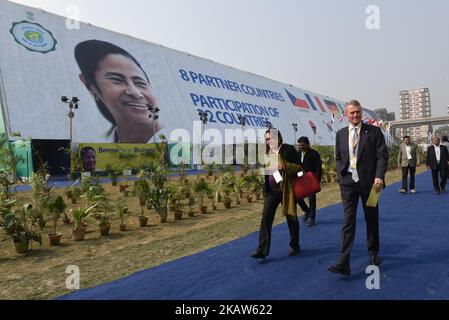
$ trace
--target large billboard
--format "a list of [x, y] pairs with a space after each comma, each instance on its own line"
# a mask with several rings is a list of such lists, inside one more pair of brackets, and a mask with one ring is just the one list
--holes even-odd
[[[151, 43], [82, 23], [79, 29], [67, 29], [65, 18], [5, 1], [0, 1], [0, 66], [6, 127], [9, 132], [20, 132], [23, 137], [45, 140], [49, 139], [68, 140], [72, 132], [74, 143], [150, 143], [157, 141], [160, 134], [164, 134], [172, 144], [171, 133], [177, 129], [184, 129], [194, 137], [194, 121], [199, 121], [198, 111], [204, 111], [209, 119], [205, 129], [213, 128], [221, 131], [241, 128], [239, 117], [244, 117], [246, 123], [245, 128], [262, 129], [269, 124], [281, 130], [285, 141], [292, 144], [295, 138], [304, 135], [322, 146], [334, 144], [334, 133], [348, 123], [340, 116], [343, 111], [344, 102], [236, 69]], [[78, 109], [70, 109], [68, 104], [61, 102], [61, 96], [79, 97]], [[296, 133], [291, 126], [295, 123], [299, 126]], [[73, 112], [71, 131], [69, 111]]]

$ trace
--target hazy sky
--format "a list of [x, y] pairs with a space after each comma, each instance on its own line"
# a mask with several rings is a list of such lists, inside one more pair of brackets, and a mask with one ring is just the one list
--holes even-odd
[[[13, 0], [15, 2], [43, 9], [66, 17], [68, 5], [77, 5], [80, 9], [80, 20], [91, 24], [153, 42], [299, 87], [346, 101], [356, 97], [367, 108], [385, 107], [399, 116], [399, 90], [429, 86], [431, 94], [433, 116], [446, 116], [449, 99], [449, 5], [449, 0], [314, 0], [80, 0]], [[376, 5], [380, 10], [380, 30], [369, 30], [366, 26], [367, 15], [366, 10], [369, 5]]]

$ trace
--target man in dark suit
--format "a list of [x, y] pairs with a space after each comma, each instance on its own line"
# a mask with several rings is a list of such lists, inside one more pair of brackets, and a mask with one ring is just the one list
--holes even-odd
[[[301, 164], [305, 173], [310, 172], [314, 173], [321, 183], [322, 171], [322, 164], [321, 160], [320, 155], [315, 149], [310, 148], [310, 142], [308, 137], [302, 137], [298, 139], [299, 149], [300, 149], [299, 154], [301, 160]], [[298, 202], [302, 209], [305, 213], [303, 220], [305, 222], [309, 221], [309, 227], [316, 226], [316, 193], [308, 197], [309, 202], [309, 206], [307, 206], [304, 200], [300, 199]]]
[[388, 152], [383, 133], [379, 127], [362, 124], [362, 108], [358, 100], [352, 100], [346, 106], [346, 115], [350, 123], [349, 127], [341, 129], [336, 136], [336, 165], [337, 175], [340, 187], [344, 210], [344, 224], [342, 230], [342, 246], [338, 263], [329, 267], [329, 271], [347, 276], [350, 275], [350, 253], [355, 236], [356, 216], [359, 198], [361, 198], [365, 215], [365, 219], [367, 226], [367, 237], [369, 256], [369, 264], [379, 266], [380, 260], [378, 255], [379, 247], [378, 207], [374, 208], [366, 206], [373, 184], [378, 192], [385, 187], [384, 180], [388, 163]]
[[[448, 150], [445, 146], [440, 144], [440, 139], [435, 135], [432, 139], [432, 143], [433, 145], [428, 148], [427, 153], [426, 164], [427, 168], [432, 170], [432, 174], [434, 189], [436, 194], [445, 193], [446, 191], [445, 189], [447, 177], [449, 172], [448, 162], [449, 158]], [[439, 182], [439, 174], [441, 178], [441, 182]]]

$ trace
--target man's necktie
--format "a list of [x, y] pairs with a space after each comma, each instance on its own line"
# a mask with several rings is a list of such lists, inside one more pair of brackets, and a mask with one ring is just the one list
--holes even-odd
[[[351, 130], [353, 130], [352, 139], [352, 156], [351, 158], [352, 178], [354, 182], [358, 182], [359, 181], [359, 177], [358, 175], [356, 166], [357, 162], [356, 163], [357, 157], [357, 147], [359, 140], [359, 136], [357, 131], [357, 127], [355, 127]], [[354, 163], [354, 167], [353, 165]]]

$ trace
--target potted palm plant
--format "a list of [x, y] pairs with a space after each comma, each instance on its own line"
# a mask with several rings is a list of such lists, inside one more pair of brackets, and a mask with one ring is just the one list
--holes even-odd
[[47, 172], [47, 166], [45, 163], [42, 167], [42, 169], [32, 174], [32, 185], [34, 205], [31, 212], [34, 221], [38, 222], [40, 229], [43, 230], [46, 224], [44, 216], [43, 210], [50, 196], [51, 192], [53, 188], [49, 186], [49, 178], [50, 176]]
[[61, 233], [56, 233], [57, 227], [57, 223], [63, 212], [64, 214], [67, 207], [62, 196], [57, 196], [49, 205], [49, 211], [50, 213], [53, 217], [54, 226], [53, 227], [53, 233], [49, 234], [48, 235], [49, 242], [51, 246], [56, 246], [60, 244], [60, 242], [62, 235]]
[[128, 213], [127, 200], [130, 192], [126, 191], [123, 193], [123, 197], [122, 197], [117, 200], [116, 207], [117, 211], [118, 211], [121, 222], [121, 223], [119, 226], [120, 231], [124, 232], [125, 230], [126, 232], [126, 224], [124, 224], [124, 215]]
[[120, 190], [120, 192], [124, 192], [125, 191], [129, 188], [128, 181], [129, 178], [132, 174], [132, 164], [133, 160], [138, 156], [136, 154], [128, 152], [122, 152], [119, 154], [119, 158], [124, 162], [121, 169], [122, 169], [122, 174], [124, 177], [124, 181], [121, 182], [119, 186]]
[[234, 188], [236, 184], [236, 180], [234, 174], [232, 173], [227, 173], [223, 175], [223, 187], [224, 185], [223, 192], [224, 190], [223, 199], [223, 203], [226, 209], [230, 209], [231, 208], [232, 200], [231, 195], [234, 191]]
[[163, 188], [155, 188], [150, 190], [149, 194], [148, 199], [152, 206], [155, 210], [158, 215], [158, 216], [160, 223], [166, 223], [167, 221], [167, 207], [168, 201], [170, 197], [170, 190]]
[[87, 208], [82, 208], [72, 209], [70, 210], [74, 220], [75, 224], [74, 230], [73, 228], [72, 230], [72, 235], [75, 241], [80, 241], [84, 240], [85, 235], [87, 226], [86, 220], [89, 215], [90, 215], [92, 211], [99, 203], [97, 203]]
[[135, 181], [132, 193], [133, 196], [138, 198], [139, 200], [140, 212], [139, 221], [140, 227], [146, 227], [148, 223], [148, 217], [144, 216], [144, 212], [150, 190], [149, 185], [147, 181], [143, 179], [138, 179], [140, 180]]
[[244, 184], [247, 190], [247, 194], [246, 198], [248, 203], [252, 203], [252, 201], [253, 197], [251, 193], [252, 193], [257, 182], [257, 175], [253, 172], [252, 172], [244, 177], [243, 178]]
[[27, 204], [23, 206], [20, 216], [11, 210], [5, 214], [3, 223], [6, 233], [12, 237], [15, 248], [18, 254], [23, 254], [27, 252], [29, 248], [30, 242], [36, 242], [42, 245], [42, 237], [35, 229], [32, 217], [32, 211], [33, 209], [31, 204]]
[[261, 197], [265, 181], [264, 176], [258, 175], [255, 174], [254, 182], [253, 187], [253, 191], [257, 200], [261, 200]]
[[180, 182], [181, 184], [185, 183], [187, 176], [186, 170], [187, 166], [184, 162], [180, 162], [177, 167], [177, 171], [179, 176]]
[[82, 189], [79, 187], [75, 187], [72, 189], [71, 198], [70, 197], [72, 205], [73, 204], [77, 204], [77, 203], [80, 199], [82, 195]]
[[195, 204], [195, 197], [194, 199], [193, 195], [189, 195], [191, 196], [189, 197], [187, 205], [189, 209], [188, 214], [189, 217], [194, 217], [194, 212], [193, 208]]
[[206, 175], [208, 178], [213, 176], [214, 174], [214, 173], [216, 166], [215, 162], [214, 162], [210, 164], [206, 164], [205, 167]]
[[113, 186], [117, 186], [118, 182], [119, 173], [118, 172], [111, 164], [107, 164], [106, 166], [106, 170], [105, 171], [111, 181], [111, 185]]
[[98, 225], [101, 236], [109, 236], [110, 228], [111, 228], [111, 224], [109, 220], [109, 216], [108, 216], [111, 210], [110, 201], [107, 197], [106, 195], [99, 195], [94, 198], [99, 203], [97, 207], [97, 210], [103, 213], [98, 217], [99, 219]]
[[204, 197], [211, 194], [211, 188], [204, 178], [199, 178], [195, 183], [193, 189], [194, 192], [200, 196], [200, 213], [203, 214], [207, 213], [207, 206], [205, 206], [204, 201]]
[[175, 185], [170, 185], [168, 189], [169, 189], [169, 201], [171, 205], [173, 208], [174, 216], [175, 220], [181, 220], [183, 215], [181, 199], [181, 194], [179, 188]]
[[181, 182], [179, 189], [180, 194], [182, 199], [189, 199], [191, 195], [191, 191], [192, 187], [191, 184], [187, 178]]

